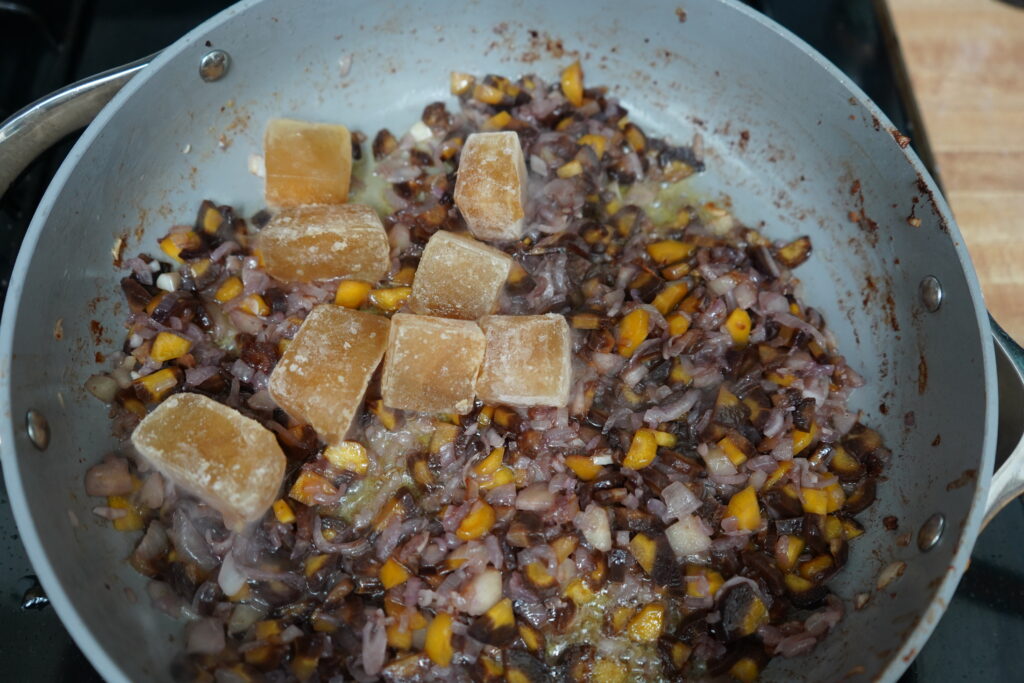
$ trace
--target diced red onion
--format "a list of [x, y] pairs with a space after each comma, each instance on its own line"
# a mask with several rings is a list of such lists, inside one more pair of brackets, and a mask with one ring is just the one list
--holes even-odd
[[519, 492], [516, 498], [516, 508], [522, 510], [538, 512], [542, 512], [550, 509], [554, 502], [554, 496], [549, 490], [546, 482], [541, 482], [530, 485]]
[[134, 486], [128, 466], [128, 462], [124, 459], [109, 454], [100, 464], [94, 466], [87, 471], [85, 477], [85, 492], [91, 496], [100, 496], [129, 495], [133, 490]]
[[85, 383], [85, 388], [98, 399], [105, 403], [112, 403], [119, 388], [118, 382], [110, 376], [103, 374], [98, 374], [90, 377]]
[[687, 413], [699, 400], [700, 392], [695, 390], [689, 390], [671, 401], [648, 409], [644, 415], [644, 421], [651, 426], [655, 426], [661, 423], [677, 420]]
[[192, 654], [199, 654], [212, 655], [221, 652], [225, 646], [225, 639], [224, 626], [220, 620], [213, 618], [203, 618], [191, 623], [186, 630], [186, 651]]
[[375, 676], [380, 673], [386, 658], [387, 638], [385, 627], [385, 619], [383, 610], [377, 608], [367, 620], [362, 631], [362, 662], [364, 671], [371, 676]]
[[603, 507], [595, 503], [590, 503], [582, 514], [576, 516], [576, 526], [580, 529], [588, 543], [596, 549], [602, 552], [608, 552], [612, 547], [611, 531], [607, 512]]
[[486, 569], [469, 581], [465, 588], [461, 592], [465, 602], [465, 612], [474, 616], [483, 614], [502, 598], [502, 575], [500, 571], [493, 569]]
[[220, 568], [217, 579], [218, 583], [225, 595], [230, 596], [235, 594], [243, 588], [247, 581], [247, 577], [239, 568], [233, 553], [229, 551], [225, 556]]
[[163, 504], [165, 483], [163, 478], [159, 472], [153, 472], [147, 477], [140, 490], [138, 496], [138, 502], [150, 509], [159, 509]]
[[705, 531], [700, 521], [693, 514], [685, 514], [678, 521], [666, 528], [665, 533], [668, 541], [677, 557], [683, 557], [703, 552], [711, 548], [711, 538]]
[[681, 519], [701, 508], [702, 502], [689, 487], [680, 482], [673, 482], [662, 490], [661, 497], [666, 506], [668, 519]]

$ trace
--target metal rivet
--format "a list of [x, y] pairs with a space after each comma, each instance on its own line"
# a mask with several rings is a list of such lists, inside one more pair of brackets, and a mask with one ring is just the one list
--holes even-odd
[[933, 312], [937, 311], [941, 306], [943, 299], [943, 290], [940, 282], [936, 277], [929, 275], [922, 279], [919, 287], [919, 291], [921, 299], [928, 311]]
[[219, 49], [215, 49], [203, 56], [200, 63], [199, 72], [202, 79], [206, 82], [213, 82], [219, 80], [224, 77], [230, 68], [231, 58], [227, 52]]
[[934, 548], [941, 539], [944, 531], [945, 521], [944, 515], [940, 513], [934, 513], [922, 526], [918, 535], [918, 547], [923, 552], [927, 552]]
[[31, 577], [32, 584], [24, 593], [21, 600], [21, 609], [33, 609], [38, 610], [46, 607], [50, 604], [47, 596], [39, 583], [37, 577]]
[[26, 429], [28, 436], [31, 441], [38, 449], [42, 451], [46, 449], [48, 445], [50, 437], [50, 432], [47, 420], [41, 413], [33, 409], [29, 409], [26, 414]]

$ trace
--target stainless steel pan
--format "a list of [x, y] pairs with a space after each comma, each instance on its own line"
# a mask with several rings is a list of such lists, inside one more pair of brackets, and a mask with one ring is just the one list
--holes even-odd
[[[999, 363], [974, 271], [948, 207], [917, 158], [877, 108], [836, 69], [785, 30], [739, 4], [722, 0], [687, 0], [682, 13], [673, 2], [546, 3], [532, 0], [480, 0], [452, 10], [433, 3], [246, 0], [195, 29], [139, 71], [98, 115], [59, 170], [30, 227], [9, 290], [0, 336], [0, 395], [3, 468], [19, 529], [45, 589], [70, 632], [101, 674], [111, 680], [168, 680], [168, 663], [181, 641], [181, 625], [126, 597], [129, 590], [145, 601], [144, 579], [122, 562], [133, 541], [94, 519], [82, 490], [82, 473], [112, 445], [104, 409], [81, 388], [95, 368], [93, 351], [117, 345], [121, 316], [110, 249], [123, 237], [130, 252], [155, 249], [155, 239], [173, 223], [190, 217], [199, 198], [212, 197], [251, 213], [261, 206], [261, 181], [246, 171], [249, 154], [260, 152], [263, 123], [279, 114], [344, 123], [372, 134], [381, 126], [404, 131], [430, 100], [447, 99], [448, 71], [514, 73], [534, 71], [548, 77], [579, 55], [589, 83], [611, 84], [642, 127], [680, 141], [703, 135], [710, 169], [693, 183], [698, 193], [728, 197], [738, 217], [780, 239], [810, 233], [816, 254], [800, 271], [810, 301], [822, 310], [867, 385], [854, 398], [870, 424], [879, 425], [895, 457], [837, 588], [842, 597], [871, 593], [865, 608], [848, 612], [835, 633], [807, 657], [772, 662], [765, 677], [774, 680], [896, 679], [924, 644], [956, 587], [981, 526], [1021, 485], [1020, 453], [993, 475], [999, 421], [1006, 452], [1016, 447], [1024, 404], [1019, 373], [1003, 354]], [[52, 135], [76, 124], [132, 74], [129, 70], [81, 87], [92, 99], [63, 94], [0, 129], [0, 166], [15, 167]], [[878, 573], [895, 562], [906, 562], [901, 578], [879, 589]], [[880, 521], [891, 514], [899, 520], [899, 533], [885, 531]], [[225, 71], [210, 50], [227, 52], [231, 66]], [[338, 62], [350, 57], [351, 72], [343, 75]], [[1008, 397], [1000, 420], [999, 389]]]

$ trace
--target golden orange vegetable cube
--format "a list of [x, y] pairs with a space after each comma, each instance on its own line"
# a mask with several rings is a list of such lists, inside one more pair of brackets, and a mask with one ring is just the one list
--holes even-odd
[[264, 138], [264, 152], [266, 176], [265, 197], [268, 204], [274, 207], [292, 207], [309, 204], [340, 204], [346, 202], [348, 196], [352, 163], [351, 135], [343, 125], [316, 123], [287, 119], [272, 119], [267, 127]]
[[309, 423], [324, 441], [332, 446], [344, 440], [353, 419], [360, 408], [365, 390], [384, 353], [390, 321], [384, 317], [329, 304], [314, 306], [271, 374], [268, 387], [271, 395], [281, 408], [297, 419]]
[[477, 384], [478, 394], [483, 401], [526, 406], [538, 405], [560, 407], [568, 403], [572, 377], [571, 344], [569, 327], [563, 315], [549, 314], [534, 316], [484, 316], [479, 322], [487, 341], [483, 364]]
[[345, 204], [334, 206], [307, 206], [283, 210], [275, 215], [258, 236], [259, 248], [263, 256], [267, 273], [280, 280], [305, 282], [338, 278], [344, 278], [375, 282], [382, 278], [390, 266], [390, 249], [383, 225], [375, 210], [367, 205]]
[[274, 434], [257, 422], [214, 400], [199, 394], [179, 393], [169, 397], [137, 426], [131, 437], [133, 445], [160, 472], [179, 486], [200, 498], [223, 514], [227, 525], [236, 529], [260, 518], [275, 501], [283, 479], [286, 460]]
[[513, 263], [512, 258], [503, 252], [466, 236], [440, 230], [431, 236], [425, 247], [413, 280], [410, 308], [417, 314], [472, 320], [494, 313], [497, 309], [500, 295]]
[[467, 138], [461, 154], [454, 196], [455, 202], [473, 235], [482, 240], [502, 241], [517, 240], [522, 234], [524, 224], [527, 174], [522, 149], [516, 132], [473, 133]]
[[475, 322], [398, 313], [392, 318], [381, 384], [384, 405], [393, 408], [429, 413], [445, 413], [466, 414], [473, 408], [478, 374], [483, 360], [486, 343], [484, 334]]

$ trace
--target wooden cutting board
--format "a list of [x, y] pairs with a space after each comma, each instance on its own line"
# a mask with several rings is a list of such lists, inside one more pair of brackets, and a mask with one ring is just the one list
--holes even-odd
[[978, 272], [989, 310], [1016, 340], [1024, 342], [1024, 9], [994, 0], [887, 0], [893, 24], [946, 196], [963, 234]]

